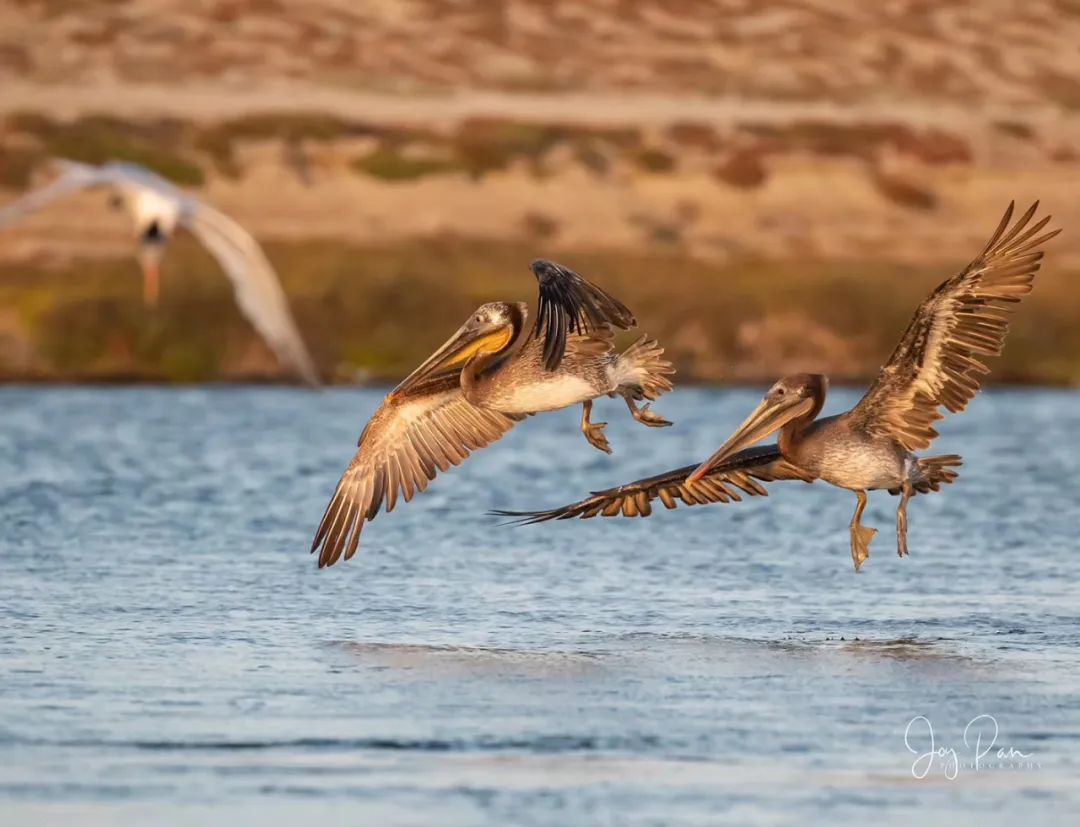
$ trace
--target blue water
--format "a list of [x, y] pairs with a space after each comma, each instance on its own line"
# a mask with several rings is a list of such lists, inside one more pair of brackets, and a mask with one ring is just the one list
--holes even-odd
[[[553, 506], [589, 491], [706, 457], [754, 405], [761, 391], [677, 391], [656, 406], [677, 425], [664, 431], [641, 428], [615, 401], [599, 404], [616, 454], [609, 458], [585, 445], [574, 410], [535, 417], [434, 484], [429, 493], [370, 524], [354, 560], [320, 572], [306, 550], [329, 495], [381, 393], [355, 390], [5, 388], [0, 396], [0, 824], [9, 825], [361, 824], [946, 824], [973, 823], [1076, 824], [1080, 806], [1080, 394], [1000, 390], [979, 396], [968, 413], [948, 421], [934, 450], [966, 457], [958, 484], [911, 502], [909, 559], [894, 554], [893, 497], [874, 495], [865, 522], [881, 529], [862, 575], [853, 573], [846, 536], [855, 497], [823, 485], [775, 483], [769, 498], [656, 514], [648, 520], [597, 520], [520, 528], [498, 527], [487, 509]], [[983, 715], [995, 718], [998, 741], [976, 767], [962, 736], [968, 721]], [[967, 735], [986, 746], [992, 725], [982, 717]], [[945, 757], [913, 765], [929, 749], [929, 726]], [[826, 411], [852, 403], [853, 393], [838, 390]]]

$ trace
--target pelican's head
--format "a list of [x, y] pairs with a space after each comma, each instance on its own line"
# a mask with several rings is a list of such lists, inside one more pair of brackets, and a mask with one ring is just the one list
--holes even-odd
[[432, 376], [450, 370], [459, 369], [476, 356], [498, 354], [510, 345], [523, 319], [523, 313], [520, 305], [503, 302], [494, 302], [480, 306], [453, 335], [391, 393], [390, 398], [398, 396]]
[[702, 478], [713, 468], [739, 451], [751, 446], [793, 421], [806, 417], [812, 419], [820, 409], [824, 401], [828, 383], [827, 376], [802, 373], [785, 377], [775, 383], [767, 392], [762, 401], [721, 447], [718, 451], [691, 473], [686, 482], [691, 484]]

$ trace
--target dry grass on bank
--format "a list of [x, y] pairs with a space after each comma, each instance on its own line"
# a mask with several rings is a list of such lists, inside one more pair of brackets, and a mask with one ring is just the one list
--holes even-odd
[[[613, 291], [636, 310], [643, 329], [663, 340], [679, 367], [682, 381], [764, 381], [796, 369], [821, 370], [840, 380], [866, 379], [886, 358], [919, 301], [938, 282], [964, 263], [955, 260], [936, 266], [895, 266], [854, 262], [708, 262], [677, 255], [641, 255], [598, 251], [563, 256], [564, 262]], [[7, 379], [79, 380], [115, 378], [181, 382], [274, 377], [278, 371], [273, 359], [235, 309], [228, 284], [209, 257], [189, 239], [176, 243], [165, 266], [163, 304], [154, 312], [142, 308], [138, 273], [130, 259], [94, 259], [48, 270], [7, 263], [0, 268], [0, 374]], [[536, 287], [527, 267], [536, 245], [483, 243], [447, 239], [362, 248], [331, 242], [269, 245], [268, 252], [283, 278], [300, 326], [324, 374], [339, 381], [399, 378], [438, 344], [480, 303], [496, 299], [533, 301]], [[1080, 326], [1076, 324], [1077, 274], [1055, 269], [1050, 258], [1033, 296], [1020, 307], [1005, 355], [993, 368], [996, 382], [1080, 384]]]

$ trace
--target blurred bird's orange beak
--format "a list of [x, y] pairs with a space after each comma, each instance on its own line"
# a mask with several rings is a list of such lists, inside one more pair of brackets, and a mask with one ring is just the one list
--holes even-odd
[[145, 304], [149, 306], [156, 306], [158, 302], [160, 293], [160, 263], [162, 251], [160, 245], [154, 244], [140, 246], [138, 253], [138, 260], [143, 276], [143, 296]]
[[160, 289], [160, 269], [158, 264], [154, 263], [143, 266], [143, 294], [144, 302], [150, 306], [156, 306], [158, 302]]

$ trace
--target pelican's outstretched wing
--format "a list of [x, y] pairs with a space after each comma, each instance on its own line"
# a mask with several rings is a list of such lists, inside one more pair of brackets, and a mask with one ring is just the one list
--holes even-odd
[[565, 351], [567, 333], [571, 331], [583, 334], [610, 326], [628, 330], [637, 324], [631, 311], [609, 294], [572, 271], [550, 261], [539, 259], [531, 263], [531, 268], [539, 283], [539, 299], [536, 321], [532, 333], [534, 337], [543, 337], [545, 368], [550, 371], [558, 367]]
[[250, 234], [231, 218], [187, 195], [179, 221], [190, 230], [216, 259], [233, 285], [237, 304], [254, 327], [270, 346], [283, 364], [295, 371], [310, 385], [319, 385], [318, 374], [297, 327], [277, 276], [261, 247]]
[[393, 511], [399, 493], [408, 502], [419, 491], [424, 491], [437, 472], [459, 464], [474, 451], [499, 439], [525, 415], [508, 415], [476, 407], [464, 398], [458, 374], [444, 374], [417, 385], [400, 396], [389, 396], [371, 418], [360, 437], [358, 451], [340, 481], [320, 524], [312, 546], [312, 552], [319, 548], [319, 568], [332, 565], [344, 554], [346, 561], [356, 552], [364, 522], [374, 519], [384, 502], [386, 512]]
[[106, 166], [98, 167], [77, 162], [62, 160], [58, 160], [53, 163], [60, 171], [59, 175], [47, 185], [26, 194], [0, 209], [0, 228], [17, 221], [27, 215], [45, 207], [55, 201], [85, 189], [119, 183], [118, 174]]
[[795, 480], [812, 482], [813, 478], [784, 459], [776, 445], [753, 447], [740, 452], [715, 467], [692, 487], [686, 485], [686, 479], [698, 466], [693, 464], [621, 486], [593, 493], [590, 497], [569, 505], [545, 511], [492, 511], [494, 515], [516, 517], [524, 525], [559, 519], [623, 516], [632, 517], [646, 517], [652, 514], [651, 502], [659, 498], [666, 508], [675, 509], [677, 499], [689, 506], [721, 502], [741, 501], [740, 491], [751, 496], [767, 496], [767, 491], [758, 481]]
[[918, 308], [907, 330], [867, 394], [848, 415], [851, 424], [875, 435], [891, 436], [910, 451], [925, 450], [938, 434], [932, 424], [942, 418], [941, 405], [951, 412], [961, 412], [979, 389], [981, 375], [989, 371], [979, 357], [1000, 355], [1008, 327], [1007, 311], [1029, 293], [1044, 252], [1037, 249], [1061, 230], [1039, 234], [1050, 220], [1048, 215], [1029, 227], [1038, 206], [1038, 201], [1010, 228], [1014, 205], [1010, 204], [998, 227], [981, 253], [959, 274], [941, 284]]

